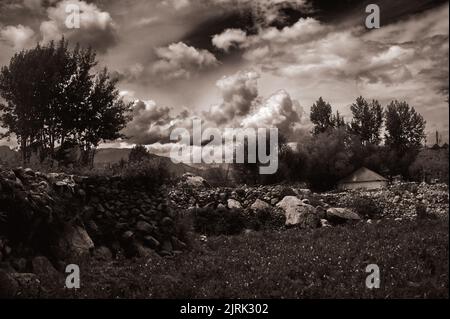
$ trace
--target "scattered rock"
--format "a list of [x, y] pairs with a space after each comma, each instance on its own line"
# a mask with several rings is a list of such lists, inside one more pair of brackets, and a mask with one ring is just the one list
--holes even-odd
[[316, 212], [315, 208], [308, 204], [306, 204], [295, 196], [286, 196], [275, 206], [281, 208], [284, 212], [286, 219], [285, 226], [291, 226], [298, 225], [303, 228], [316, 228], [320, 226], [320, 219]]
[[327, 211], [327, 218], [330, 222], [337, 223], [342, 223], [348, 221], [355, 220], [359, 220], [361, 219], [359, 215], [350, 209], [346, 208], [329, 208]]
[[138, 221], [136, 225], [136, 230], [144, 234], [151, 234], [153, 231], [154, 233], [155, 228], [147, 222], [143, 221]]
[[60, 280], [61, 280], [62, 276], [54, 267], [48, 259], [44, 256], [38, 256], [32, 259], [32, 267], [33, 273], [37, 275], [42, 282], [56, 282]]
[[27, 298], [39, 298], [41, 291], [41, 283], [37, 275], [30, 273], [12, 273], [11, 276], [18, 284], [18, 290], [17, 295]]
[[10, 299], [15, 297], [19, 291], [19, 285], [12, 275], [4, 270], [0, 269], [0, 299]]
[[266, 202], [259, 199], [256, 199], [254, 203], [251, 205], [250, 209], [253, 211], [259, 211], [264, 210], [271, 209], [271, 206]]
[[65, 225], [65, 229], [62, 237], [61, 237], [57, 246], [57, 256], [64, 260], [66, 259], [73, 260], [86, 257], [90, 255], [94, 248], [94, 244], [92, 240], [89, 236], [85, 229], [78, 226]]
[[234, 199], [231, 199], [231, 198], [227, 200], [227, 205], [229, 209], [241, 209], [242, 207], [241, 203], [238, 201]]
[[144, 243], [149, 247], [153, 249], [156, 249], [160, 244], [160, 242], [152, 236], [145, 236], [144, 239]]
[[192, 175], [194, 174], [189, 173], [185, 173], [182, 177], [182, 179], [188, 186], [196, 188], [199, 187], [205, 187], [209, 186], [205, 179], [203, 177]]
[[324, 219], [320, 219], [321, 227], [326, 227], [324, 228], [331, 227], [332, 227], [330, 223], [329, 224], [328, 220]]

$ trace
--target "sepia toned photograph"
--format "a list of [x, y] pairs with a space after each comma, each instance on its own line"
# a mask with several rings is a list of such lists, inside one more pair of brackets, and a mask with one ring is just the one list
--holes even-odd
[[278, 313], [271, 301], [322, 299], [449, 299], [449, 2], [441, 0], [349, 0], [343, 1], [303, 0], [0, 0], [0, 299], [145, 299], [149, 301], [170, 299], [174, 317], [270, 316]]

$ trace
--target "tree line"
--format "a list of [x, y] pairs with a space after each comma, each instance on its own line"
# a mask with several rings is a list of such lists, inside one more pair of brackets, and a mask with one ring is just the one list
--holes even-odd
[[389, 103], [384, 110], [378, 100], [367, 100], [361, 96], [349, 106], [353, 117], [347, 123], [344, 118], [338, 111], [334, 112], [330, 103], [321, 97], [311, 106], [310, 119], [314, 127], [309, 135], [294, 138], [296, 147], [286, 144], [286, 137], [281, 137], [279, 143], [279, 169], [276, 175], [261, 176], [257, 174], [257, 168], [259, 164], [248, 164], [237, 166], [239, 182], [252, 183], [274, 183], [288, 180], [294, 182], [306, 182], [313, 188], [320, 190], [332, 189], [339, 180], [362, 166], [372, 169], [386, 176], [402, 175], [406, 179], [412, 178], [411, 167], [421, 149], [425, 136], [425, 120], [414, 108], [409, 106], [407, 102], [395, 100]]

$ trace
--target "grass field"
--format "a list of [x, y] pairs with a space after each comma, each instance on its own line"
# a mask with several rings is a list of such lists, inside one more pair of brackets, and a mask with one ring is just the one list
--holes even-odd
[[[359, 224], [311, 230], [290, 229], [281, 231], [256, 232], [234, 236], [209, 237], [205, 243], [194, 239], [191, 251], [172, 258], [162, 258], [155, 256], [146, 259], [128, 260], [120, 258], [110, 262], [93, 261], [81, 267], [81, 288], [75, 292], [52, 287], [48, 290], [53, 292], [45, 297], [94, 298], [432, 298], [448, 298], [448, 220], [431, 220], [403, 221], [383, 220], [378, 223], [368, 224], [363, 222]], [[376, 264], [380, 267], [381, 285], [380, 289], [368, 289], [365, 285], [366, 275], [365, 269], [368, 264]]]

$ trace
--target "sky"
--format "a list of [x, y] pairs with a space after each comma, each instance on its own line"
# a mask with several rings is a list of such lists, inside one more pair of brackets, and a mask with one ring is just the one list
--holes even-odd
[[[15, 52], [65, 36], [70, 42], [93, 47], [98, 53], [99, 67], [107, 67], [112, 74], [120, 79], [118, 86], [124, 100], [133, 102], [133, 119], [123, 131], [129, 139], [102, 145], [124, 147], [139, 143], [147, 145], [155, 153], [164, 154], [170, 147], [169, 134], [174, 127], [189, 127], [192, 119], [200, 117], [208, 127], [276, 127], [285, 135], [292, 138], [310, 130], [309, 111], [313, 103], [321, 96], [347, 119], [351, 119], [350, 106], [358, 96], [379, 100], [384, 107], [392, 100], [405, 100], [426, 118], [429, 144], [433, 142], [436, 129], [448, 142], [448, 65], [449, 1], [416, 0], [380, 1], [349, 0], [341, 1], [307, 0], [104, 0], [0, 0], [0, 65], [7, 65]], [[380, 29], [367, 29], [364, 22], [367, 15], [364, 8], [372, 2], [380, 7], [381, 25]], [[77, 4], [81, 9], [80, 29], [68, 29], [65, 24], [67, 16], [65, 9], [68, 4]], [[0, 144], [15, 144], [3, 139]]]

